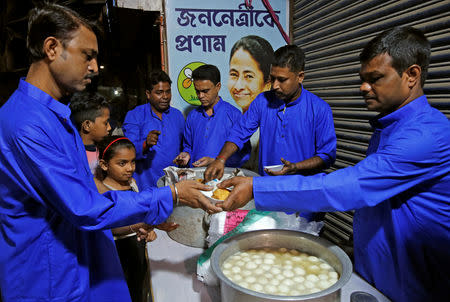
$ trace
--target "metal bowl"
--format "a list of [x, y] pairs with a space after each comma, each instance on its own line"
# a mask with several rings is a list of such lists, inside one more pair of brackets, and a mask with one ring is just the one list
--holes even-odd
[[[340, 301], [340, 292], [342, 287], [349, 281], [353, 270], [351, 261], [344, 251], [335, 245], [326, 240], [303, 232], [286, 230], [261, 230], [243, 233], [229, 238], [218, 245], [214, 250], [211, 257], [211, 265], [214, 272], [220, 281], [222, 302], [250, 302], [273, 301], [311, 301], [331, 302]], [[285, 296], [271, 295], [250, 290], [240, 286], [228, 279], [223, 273], [221, 268], [224, 261], [230, 256], [240, 251], [244, 251], [249, 249], [268, 248], [281, 248], [281, 247], [298, 250], [320, 258], [324, 260], [333, 267], [340, 276], [337, 282], [329, 288], [312, 294], [297, 296]]]
[[[182, 205], [181, 205], [174, 208], [173, 212], [167, 221], [179, 224], [178, 228], [168, 233], [168, 236], [172, 239], [182, 244], [194, 247], [199, 247], [203, 248], [207, 247], [206, 239], [209, 226], [210, 215], [201, 209], [195, 209]], [[249, 170], [241, 168], [238, 169], [243, 172], [245, 176], [259, 176], [259, 174]], [[250, 210], [255, 208], [253, 199], [244, 207], [241, 209]], [[202, 167], [198, 168], [189, 168], [197, 173], [203, 175], [203, 173], [206, 169], [206, 167]], [[157, 183], [157, 187], [163, 187], [165, 183], [165, 176], [162, 176]], [[225, 174], [230, 174], [237, 168], [232, 168], [226, 167], [224, 171]]]

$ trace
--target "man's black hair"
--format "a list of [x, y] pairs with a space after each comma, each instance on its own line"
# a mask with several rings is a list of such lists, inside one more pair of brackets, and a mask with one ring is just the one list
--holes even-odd
[[214, 65], [207, 64], [203, 65], [202, 65], [195, 69], [192, 73], [192, 78], [194, 81], [197, 80], [208, 80], [212, 82], [215, 85], [220, 82], [220, 72], [218, 68]]

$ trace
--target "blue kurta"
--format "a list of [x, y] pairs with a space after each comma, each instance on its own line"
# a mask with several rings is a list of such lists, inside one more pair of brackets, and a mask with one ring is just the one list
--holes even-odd
[[[174, 158], [181, 152], [182, 146], [182, 140], [185, 121], [183, 115], [178, 109], [171, 107], [163, 113], [161, 120], [152, 110], [150, 104], [145, 104], [139, 106], [127, 113], [123, 126], [124, 134], [136, 145], [136, 165], [135, 178], [139, 188], [156, 187], [158, 179], [164, 175], [163, 169], [169, 166], [173, 165]], [[157, 130], [161, 131], [156, 145], [150, 148], [143, 155], [143, 144], [146, 140], [148, 133], [153, 130]]]
[[132, 192], [108, 192], [103, 195], [98, 193], [88, 165], [84, 146], [78, 132], [71, 122], [69, 108], [35, 87], [21, 79], [19, 87], [0, 110], [0, 286], [4, 301], [131, 301], [110, 229], [143, 221], [149, 224], [157, 224], [165, 220], [172, 211], [172, 195], [169, 187], [147, 191], [139, 194]]
[[[214, 158], [218, 155], [224, 144], [234, 124], [238, 123], [242, 115], [238, 109], [220, 98], [220, 99], [213, 109], [213, 113], [210, 117], [201, 105], [190, 112], [186, 120], [186, 124], [184, 132], [183, 151], [189, 153], [191, 157], [190, 166], [194, 162], [205, 156]], [[248, 141], [242, 149], [231, 156], [226, 162], [226, 166], [231, 167], [240, 167], [249, 159], [251, 147]]]
[[336, 155], [336, 138], [331, 108], [327, 103], [303, 88], [300, 97], [287, 105], [270, 91], [259, 94], [251, 104], [248, 110], [243, 116], [239, 124], [235, 126], [227, 140], [234, 143], [240, 148], [260, 126], [259, 157], [259, 175], [268, 175], [264, 171], [264, 166], [281, 164], [280, 157], [292, 162], [299, 162], [317, 156], [323, 160], [328, 168], [334, 162]]
[[444, 115], [429, 105], [425, 96], [421, 96], [405, 106], [392, 113], [373, 122], [376, 128], [371, 140], [367, 157], [355, 166], [342, 169], [327, 175], [321, 174], [308, 177], [298, 176], [289, 176], [257, 178], [253, 180], [255, 201], [257, 209], [280, 211], [328, 211], [356, 209], [353, 225], [354, 231], [355, 270], [377, 288], [394, 301], [444, 301], [448, 297], [450, 286], [449, 274], [450, 268], [449, 252], [450, 248], [450, 123]]

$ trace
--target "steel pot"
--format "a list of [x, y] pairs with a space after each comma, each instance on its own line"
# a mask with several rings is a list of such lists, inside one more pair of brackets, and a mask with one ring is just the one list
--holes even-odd
[[[167, 221], [179, 224], [178, 228], [168, 233], [168, 236], [172, 239], [182, 244], [194, 247], [200, 247], [202, 248], [207, 247], [206, 237], [209, 226], [210, 214], [206, 213], [203, 209], [195, 209], [182, 205], [174, 208], [173, 212]], [[245, 176], [259, 176], [259, 174], [249, 170], [241, 168], [238, 169], [243, 172]], [[198, 168], [189, 168], [195, 171], [197, 176], [202, 176], [207, 167], [202, 167]], [[254, 208], [254, 202], [252, 199], [243, 209], [249, 210]], [[237, 168], [232, 168], [226, 167], [224, 171], [225, 174], [230, 174]], [[164, 186], [164, 176], [157, 181], [157, 186], [160, 187]]]
[[[229, 238], [218, 245], [213, 252], [211, 258], [211, 265], [214, 272], [220, 281], [222, 302], [250, 302], [273, 301], [298, 301], [331, 302], [340, 301], [340, 295], [341, 289], [349, 280], [352, 274], [352, 264], [349, 258], [342, 249], [326, 240], [303, 232], [286, 230], [261, 230], [243, 233]], [[284, 296], [272, 295], [256, 292], [242, 287], [229, 280], [223, 273], [221, 268], [224, 261], [230, 256], [240, 251], [257, 248], [267, 248], [282, 248], [295, 249], [323, 259], [331, 265], [338, 273], [340, 277], [336, 283], [327, 289], [311, 294], [299, 296]]]

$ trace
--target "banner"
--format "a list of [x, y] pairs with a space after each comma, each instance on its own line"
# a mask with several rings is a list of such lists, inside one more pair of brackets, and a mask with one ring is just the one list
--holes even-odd
[[[286, 44], [272, 17], [261, 0], [253, 0], [251, 8], [247, 8], [244, 0], [212, 0], [208, 1], [200, 0], [166, 0], [166, 14], [169, 75], [172, 80], [172, 106], [179, 108], [186, 116], [191, 106], [200, 105], [192, 81], [192, 71], [199, 66], [205, 64], [214, 64], [220, 69], [222, 87], [219, 94], [224, 100], [245, 111], [256, 95], [270, 88], [269, 74], [271, 52]], [[271, 0], [270, 3], [284, 30], [289, 33], [288, 14], [289, 4], [288, 0]]]

